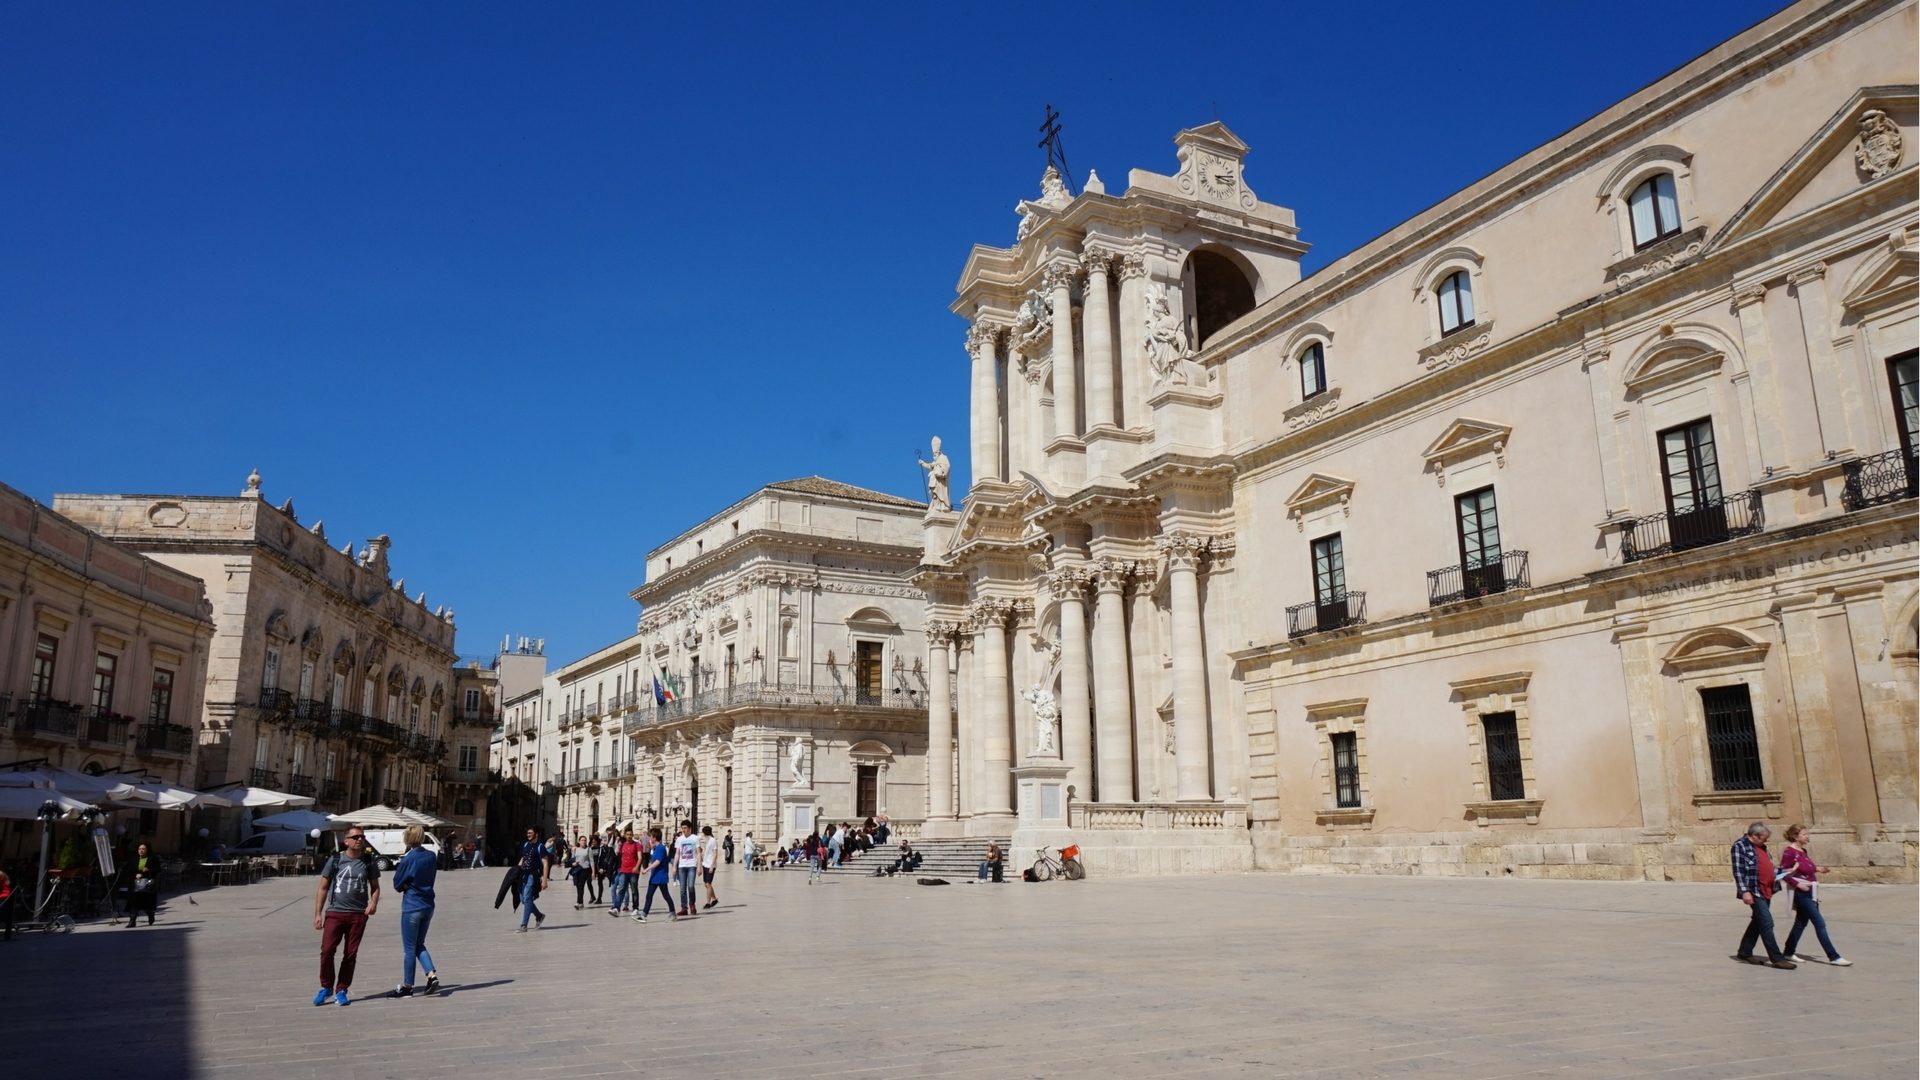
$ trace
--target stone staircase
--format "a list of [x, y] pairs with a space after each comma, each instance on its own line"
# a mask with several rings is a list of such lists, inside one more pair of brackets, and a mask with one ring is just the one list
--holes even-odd
[[[909, 878], [941, 878], [957, 884], [977, 879], [979, 865], [990, 842], [997, 842], [1003, 852], [1010, 852], [1010, 837], [966, 837], [956, 838], [924, 839], [913, 843], [914, 848], [922, 857], [920, 869], [902, 876]], [[898, 844], [894, 843], [849, 857], [844, 864], [824, 871], [835, 876], [872, 877], [875, 869], [890, 867], [898, 856]], [[1009, 881], [1018, 880], [1020, 871], [1010, 861], [1004, 864], [1003, 876]], [[778, 869], [784, 872], [806, 872], [807, 864], [803, 861]]]

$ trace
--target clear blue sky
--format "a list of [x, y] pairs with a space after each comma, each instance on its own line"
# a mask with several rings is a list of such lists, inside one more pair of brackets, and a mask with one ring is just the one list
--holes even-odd
[[1044, 158], [1034, 145], [1044, 103], [1060, 108], [1076, 180], [1095, 167], [1117, 194], [1131, 167], [1173, 172], [1172, 134], [1218, 116], [1249, 143], [1248, 184], [1297, 213], [1311, 271], [1763, 18], [1780, 5], [1704, 0], [1639, 11], [1507, 1], [1458, 7], [1443, 21], [1429, 4], [1104, 5], [1098, 21], [1059, 7], [962, 5], [6, 4], [0, 19], [0, 361], [6, 405], [0, 479], [45, 501], [56, 491], [239, 493], [250, 467], [338, 541], [391, 533], [396, 574], [458, 612], [462, 653], [485, 653], [506, 633], [543, 636], [560, 662], [631, 632], [645, 551], [766, 482], [814, 473], [906, 495], [921, 493], [912, 451], [942, 433], [964, 472], [967, 394], [962, 321], [945, 310], [970, 244], [1012, 242], [1015, 201], [1035, 193]]

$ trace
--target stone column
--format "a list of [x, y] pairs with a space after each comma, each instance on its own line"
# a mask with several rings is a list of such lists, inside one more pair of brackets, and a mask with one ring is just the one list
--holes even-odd
[[1054, 594], [1060, 603], [1061, 689], [1059, 716], [1061, 727], [1061, 758], [1068, 767], [1067, 783], [1074, 788], [1075, 798], [1084, 801], [1091, 797], [1092, 751], [1087, 640], [1084, 600], [1084, 592], [1089, 576], [1087, 568], [1070, 565], [1055, 571], [1051, 583]]
[[1830, 315], [1825, 284], [1826, 264], [1819, 263], [1788, 276], [1788, 286], [1799, 307], [1823, 450], [1830, 454], [1840, 454], [1856, 446], [1849, 432], [1843, 400], [1849, 379], [1833, 353]]
[[1057, 435], [1078, 437], [1081, 433], [1079, 405], [1079, 375], [1074, 346], [1071, 288], [1076, 273], [1071, 263], [1056, 263], [1047, 269], [1047, 283], [1052, 295], [1053, 308], [1052, 347]]
[[[1091, 248], [1082, 254], [1081, 264], [1086, 274], [1083, 315], [1087, 404], [1086, 426], [1113, 425], [1116, 421], [1112, 319], [1108, 282], [1108, 271], [1111, 254], [1098, 248]], [[1082, 798], [1086, 788], [1080, 788]]]
[[1145, 268], [1144, 259], [1140, 254], [1124, 254], [1118, 258], [1119, 298], [1119, 336], [1114, 345], [1118, 351], [1119, 365], [1121, 422], [1128, 428], [1144, 428], [1148, 422], [1146, 404], [1148, 375], [1144, 355], [1143, 337]]
[[1210, 798], [1205, 666], [1198, 591], [1198, 566], [1206, 544], [1205, 538], [1187, 532], [1164, 535], [1159, 543], [1168, 558], [1171, 650], [1173, 676], [1174, 747], [1176, 776], [1176, 800], [1205, 800]]
[[1010, 607], [1007, 601], [989, 598], [975, 601], [972, 617], [981, 630], [976, 647], [976, 662], [979, 668], [980, 706], [977, 722], [983, 772], [981, 788], [974, 809], [975, 814], [1011, 814], [1011, 721], [1006, 622]]
[[[1098, 802], [1128, 802], [1133, 800], [1131, 714], [1123, 590], [1129, 571], [1128, 564], [1109, 558], [1098, 566], [1093, 634], [1093, 669], [1098, 777]], [[1091, 795], [1083, 790], [1083, 799]]]
[[997, 340], [1000, 332], [996, 327], [976, 322], [965, 339], [972, 357], [971, 438], [971, 476], [974, 483], [984, 479], [1000, 479], [1000, 425], [997, 380]]
[[1017, 351], [1010, 352], [1007, 373], [1006, 392], [1007, 400], [1006, 451], [1007, 467], [1005, 479], [1012, 481], [1023, 471], [1033, 468], [1033, 459], [1029, 450], [1031, 425], [1028, 416], [1033, 407], [1029, 400], [1030, 386], [1025, 372], [1021, 366], [1022, 354]]
[[955, 805], [957, 814], [962, 817], [970, 816], [978, 802], [980, 767], [980, 752], [977, 720], [978, 714], [978, 686], [973, 626], [964, 620], [957, 625], [957, 697], [958, 705], [956, 787]]
[[950, 703], [949, 643], [955, 628], [950, 622], [934, 621], [926, 625], [930, 671], [929, 738], [927, 759], [928, 779], [928, 797], [927, 816], [931, 819], [946, 819], [954, 816], [953, 766], [953, 721]]
[[1047, 413], [1045, 404], [1044, 365], [1036, 360], [1029, 360], [1024, 389], [1027, 394], [1026, 428], [1025, 433], [1028, 468], [1034, 473], [1045, 475], [1045, 448], [1048, 442]]

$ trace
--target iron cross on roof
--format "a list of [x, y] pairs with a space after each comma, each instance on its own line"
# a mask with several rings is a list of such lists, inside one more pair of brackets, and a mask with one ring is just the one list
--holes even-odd
[[1048, 165], [1057, 169], [1070, 194], [1078, 195], [1071, 172], [1068, 167], [1061, 140], [1060, 115], [1049, 103], [1045, 107], [1045, 120], [1039, 130], [1044, 137], [1035, 145], [1047, 151]]

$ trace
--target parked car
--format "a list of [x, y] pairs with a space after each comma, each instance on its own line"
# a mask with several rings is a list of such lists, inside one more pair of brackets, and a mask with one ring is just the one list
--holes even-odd
[[[376, 861], [376, 866], [382, 871], [390, 871], [405, 853], [404, 828], [363, 828], [367, 851]], [[436, 838], [428, 832], [422, 846], [438, 860], [440, 855], [440, 849]]]

